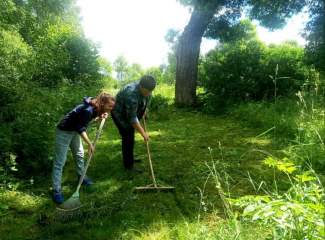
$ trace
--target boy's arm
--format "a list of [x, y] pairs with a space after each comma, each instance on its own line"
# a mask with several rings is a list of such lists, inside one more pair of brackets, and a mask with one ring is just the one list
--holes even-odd
[[149, 141], [149, 137], [148, 135], [141, 126], [142, 125], [138, 122], [136, 123], [131, 125], [141, 134], [145, 141]]

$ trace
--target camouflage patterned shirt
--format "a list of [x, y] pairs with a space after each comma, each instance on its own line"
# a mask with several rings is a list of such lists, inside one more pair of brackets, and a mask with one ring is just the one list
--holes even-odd
[[125, 129], [129, 129], [132, 125], [138, 123], [144, 113], [149, 102], [152, 96], [145, 97], [141, 94], [139, 80], [134, 82], [133, 82], [126, 85], [121, 88], [116, 97], [115, 105], [111, 112]]

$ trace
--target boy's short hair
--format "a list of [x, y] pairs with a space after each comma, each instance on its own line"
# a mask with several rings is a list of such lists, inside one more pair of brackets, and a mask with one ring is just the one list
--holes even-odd
[[140, 81], [140, 85], [141, 87], [146, 89], [150, 91], [153, 91], [154, 90], [156, 85], [156, 81], [155, 78], [149, 75], [145, 75], [141, 77]]

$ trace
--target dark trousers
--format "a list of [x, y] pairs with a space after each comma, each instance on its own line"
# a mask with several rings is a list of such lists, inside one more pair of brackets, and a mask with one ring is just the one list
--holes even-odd
[[118, 129], [122, 139], [122, 151], [124, 167], [127, 169], [129, 169], [134, 165], [133, 158], [134, 158], [133, 154], [135, 138], [135, 130], [132, 126], [128, 129], [125, 129], [118, 121], [115, 116], [111, 113], [111, 116], [115, 124]]

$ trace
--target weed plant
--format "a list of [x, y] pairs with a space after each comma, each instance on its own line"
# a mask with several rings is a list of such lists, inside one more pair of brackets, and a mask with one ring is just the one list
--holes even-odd
[[[229, 199], [235, 206], [239, 206], [244, 209], [242, 216], [244, 221], [256, 222], [267, 228], [271, 228], [273, 232], [273, 239], [324, 239], [325, 236], [324, 231], [325, 226], [324, 223], [324, 200], [324, 188], [317, 174], [312, 170], [304, 172], [298, 170], [299, 166], [296, 166], [286, 158], [282, 159], [277, 159], [269, 156], [264, 163], [279, 170], [284, 172], [287, 176], [292, 186], [284, 193], [279, 193], [276, 188], [276, 181], [273, 186], [268, 186], [262, 183], [257, 187], [267, 194], [259, 195], [248, 195], [238, 199]], [[293, 172], [299, 173], [293, 176]]]

